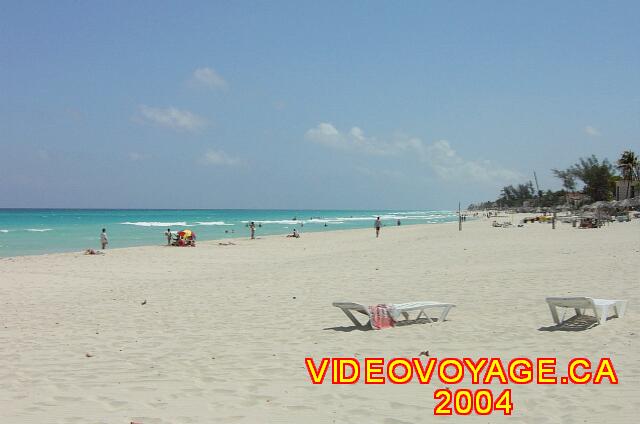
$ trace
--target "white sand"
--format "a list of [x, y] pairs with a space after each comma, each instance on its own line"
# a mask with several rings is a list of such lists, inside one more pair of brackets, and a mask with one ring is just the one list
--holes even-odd
[[[620, 379], [620, 385], [511, 385], [515, 410], [510, 418], [501, 415], [439, 418], [443, 422], [572, 423], [635, 422], [640, 408], [640, 277], [640, 220], [593, 230], [579, 230], [563, 224], [554, 232], [548, 224], [532, 224], [522, 228], [493, 228], [486, 221], [468, 222], [460, 234], [455, 224], [385, 227], [379, 240], [374, 238], [373, 229], [305, 234], [298, 240], [281, 237], [237, 241], [233, 247], [201, 242], [197, 248], [146, 247], [111, 250], [104, 256], [64, 254], [0, 259], [0, 423], [119, 423], [308, 422], [318, 423], [339, 422], [412, 423], [433, 421], [433, 391], [442, 384], [313, 386], [303, 365], [305, 356], [412, 357], [427, 349], [432, 356], [477, 357], [557, 356], [561, 363], [574, 356], [611, 357]], [[380, 331], [349, 331], [351, 323], [331, 302], [340, 300], [376, 303], [421, 300], [449, 301], [458, 304], [445, 323], [408, 325]], [[553, 324], [544, 297], [552, 295], [582, 295], [630, 300], [627, 315], [583, 332], [539, 331]]]

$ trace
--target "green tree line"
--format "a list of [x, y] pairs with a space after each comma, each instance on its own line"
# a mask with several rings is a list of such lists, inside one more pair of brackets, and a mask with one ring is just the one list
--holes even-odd
[[636, 193], [640, 191], [640, 160], [633, 151], [629, 150], [622, 153], [619, 159], [613, 164], [606, 159], [600, 160], [594, 155], [585, 158], [581, 158], [574, 164], [565, 169], [552, 169], [553, 174], [562, 182], [562, 190], [556, 191], [536, 192], [531, 181], [521, 184], [506, 186], [502, 188], [499, 198], [491, 202], [484, 202], [477, 205], [470, 205], [469, 209], [477, 209], [513, 207], [519, 207], [527, 204], [531, 206], [546, 207], [558, 206], [565, 203], [567, 193], [575, 192], [579, 181], [584, 185], [580, 193], [587, 195], [590, 201], [611, 200], [613, 197], [617, 181], [623, 180], [629, 182], [623, 186], [627, 191], [625, 197], [630, 197], [632, 187], [636, 186]]

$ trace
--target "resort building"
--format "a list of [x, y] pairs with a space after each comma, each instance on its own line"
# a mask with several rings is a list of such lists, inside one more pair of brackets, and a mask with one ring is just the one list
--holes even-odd
[[618, 201], [624, 200], [628, 198], [632, 198], [639, 194], [640, 194], [640, 181], [624, 180], [620, 180], [616, 181], [615, 194], [615, 200]]

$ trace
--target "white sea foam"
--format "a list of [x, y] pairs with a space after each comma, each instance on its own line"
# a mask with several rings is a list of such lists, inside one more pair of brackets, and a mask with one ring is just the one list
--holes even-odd
[[[342, 224], [345, 222], [340, 219], [322, 219], [312, 218], [314, 219], [306, 220], [266, 220], [262, 221], [258, 220], [253, 221], [257, 224], [267, 225], [268, 224], [293, 225], [301, 224], [322, 224], [327, 223], [338, 224]], [[252, 221], [250, 221], [240, 221], [243, 223], [248, 223]]]
[[[457, 216], [455, 214], [447, 213], [432, 213], [425, 211], [411, 211], [409, 212], [391, 212], [379, 215], [359, 216], [337, 217], [326, 218], [316, 217], [309, 219], [302, 219], [294, 220], [290, 219], [276, 220], [254, 220], [255, 223], [264, 225], [273, 224], [281, 225], [312, 224], [344, 224], [350, 222], [373, 222], [379, 216], [383, 221], [394, 220], [438, 221]], [[245, 224], [252, 221], [240, 221]]]
[[[313, 218], [306, 220], [255, 220], [254, 223], [265, 225], [269, 224], [290, 225], [295, 225], [300, 223], [307, 224], [343, 224], [347, 222], [359, 222], [374, 221], [377, 216], [371, 216], [367, 217], [363, 216], [351, 216], [347, 217], [325, 218]], [[380, 214], [381, 220], [423, 220], [428, 221], [446, 218], [455, 215], [409, 215], [397, 214], [393, 215], [389, 214], [381, 215]], [[240, 221], [243, 223], [248, 223], [251, 221]]]
[[26, 231], [33, 232], [43, 232], [52, 231], [54, 230], [49, 228], [43, 229], [38, 229], [28, 228], [30, 229], [26, 229]]
[[344, 224], [344, 221], [339, 219], [334, 218], [332, 219], [313, 218], [309, 220], [305, 220], [304, 223], [316, 224], [325, 224], [323, 223], [332, 224]]
[[375, 220], [376, 216], [364, 217], [356, 217], [350, 216], [352, 217], [342, 217], [334, 218], [335, 220], [340, 221], [368, 221]]
[[194, 223], [197, 225], [208, 226], [232, 226], [235, 224], [226, 223], [222, 221], [209, 221], [207, 222], [198, 222]]
[[0, 233], [7, 233], [11, 230], [2, 229], [0, 229]]
[[[302, 220], [254, 220], [253, 222], [257, 224], [277, 224], [290, 225], [294, 225], [301, 222], [305, 222]], [[241, 221], [241, 222], [246, 224], [247, 223], [252, 222], [250, 221]]]
[[447, 215], [407, 215], [405, 216], [401, 216], [397, 217], [400, 219], [411, 220], [433, 220], [446, 218], [451, 216]]
[[185, 222], [152, 222], [140, 221], [138, 222], [124, 222], [120, 224], [125, 225], [130, 225], [146, 227], [159, 227], [182, 226], [190, 226]]

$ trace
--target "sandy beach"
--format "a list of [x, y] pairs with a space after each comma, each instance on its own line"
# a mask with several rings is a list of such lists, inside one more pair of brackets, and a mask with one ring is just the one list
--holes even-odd
[[[393, 424], [430, 421], [536, 423], [622, 423], [634, 421], [640, 405], [640, 298], [638, 265], [640, 261], [640, 220], [583, 231], [567, 225], [529, 224], [522, 228], [495, 228], [485, 219], [466, 223], [461, 233], [455, 224], [385, 227], [377, 240], [372, 229], [303, 234], [299, 240], [280, 236], [234, 240], [235, 245], [221, 246], [214, 242], [201, 242], [196, 249], [155, 246], [108, 250], [105, 255], [57, 254], [0, 259], [0, 423], [174, 423], [369, 422]], [[610, 357], [621, 382], [617, 385], [513, 385], [513, 415], [433, 417], [433, 391], [444, 386], [436, 381], [428, 385], [353, 385], [311, 384], [304, 362], [304, 357], [415, 357], [427, 349], [432, 357], [499, 357], [506, 361], [516, 357], [557, 357], [560, 364], [574, 357]], [[407, 325], [378, 331], [357, 331], [340, 310], [330, 304], [335, 301], [355, 301], [367, 304], [406, 302], [430, 300], [456, 303], [445, 323]], [[626, 316], [583, 331], [543, 331], [554, 324], [544, 297], [568, 295], [629, 300]]]

